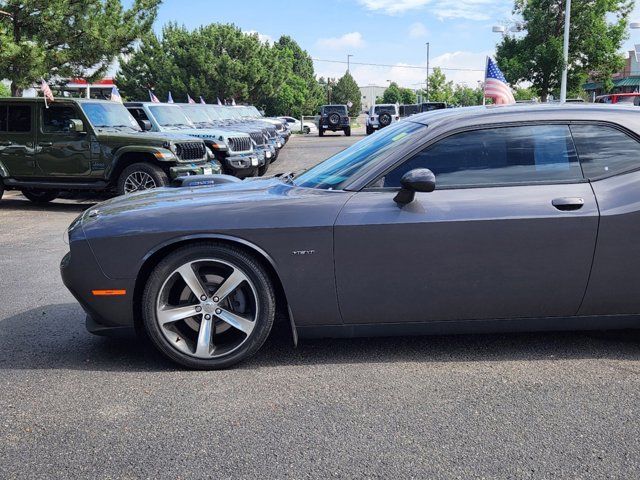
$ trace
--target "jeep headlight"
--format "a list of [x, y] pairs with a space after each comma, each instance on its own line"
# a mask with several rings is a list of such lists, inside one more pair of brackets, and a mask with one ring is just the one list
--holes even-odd
[[247, 168], [251, 166], [251, 160], [248, 158], [242, 158], [240, 159], [234, 159], [230, 160], [231, 165], [237, 168]]

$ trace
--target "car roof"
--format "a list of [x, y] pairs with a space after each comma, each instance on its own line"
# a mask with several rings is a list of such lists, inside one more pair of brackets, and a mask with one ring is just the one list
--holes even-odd
[[455, 124], [461, 127], [475, 125], [533, 121], [578, 121], [585, 120], [607, 122], [623, 125], [640, 134], [640, 117], [637, 107], [629, 106], [614, 106], [606, 104], [578, 103], [569, 103], [567, 104], [520, 104], [465, 107], [436, 110], [417, 114], [405, 119], [409, 121], [419, 123], [432, 127], [439, 125]]

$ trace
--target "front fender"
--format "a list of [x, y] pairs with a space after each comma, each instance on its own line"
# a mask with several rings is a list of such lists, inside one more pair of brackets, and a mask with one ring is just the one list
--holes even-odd
[[163, 162], [177, 162], [178, 160], [176, 156], [168, 149], [157, 147], [134, 145], [130, 145], [119, 148], [113, 155], [113, 160], [110, 166], [105, 173], [109, 177], [113, 171], [118, 171], [125, 155], [133, 153], [138, 154], [150, 154], [157, 160]]

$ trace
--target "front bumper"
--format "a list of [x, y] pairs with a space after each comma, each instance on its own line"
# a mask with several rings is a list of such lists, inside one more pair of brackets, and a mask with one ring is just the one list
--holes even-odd
[[181, 164], [170, 167], [169, 171], [171, 180], [181, 176], [190, 175], [215, 174], [221, 173], [221, 167], [220, 163], [214, 160], [201, 163], [202, 164]]
[[[86, 239], [82, 238], [72, 241], [71, 251], [64, 256], [60, 265], [60, 271], [63, 282], [79, 303], [87, 315], [86, 327], [89, 332], [102, 335], [109, 335], [117, 333], [130, 333], [134, 331], [134, 317], [133, 300], [135, 284], [135, 279], [111, 279], [106, 277], [97, 263]], [[116, 290], [125, 291], [124, 295], [96, 295], [93, 290]]]

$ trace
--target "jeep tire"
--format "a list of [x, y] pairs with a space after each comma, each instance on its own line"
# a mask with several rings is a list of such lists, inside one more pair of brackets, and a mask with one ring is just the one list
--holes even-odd
[[391, 114], [387, 112], [382, 112], [379, 116], [378, 120], [381, 128], [390, 125], [390, 124], [392, 120]]
[[58, 190], [38, 189], [28, 189], [22, 190], [22, 194], [29, 200], [34, 203], [39, 204], [44, 204], [50, 202], [58, 197], [60, 192]]
[[330, 126], [335, 128], [339, 125], [340, 121], [340, 116], [338, 113], [334, 112], [329, 114], [328, 118], [328, 122]]
[[367, 125], [366, 128], [366, 135], [371, 135], [374, 131], [373, 127], [371, 125]]
[[2, 179], [0, 177], [0, 199], [1, 201], [4, 191], [4, 184]]
[[345, 137], [346, 136], [351, 136], [351, 127], [348, 127], [344, 128]]
[[166, 186], [169, 182], [168, 175], [158, 166], [148, 163], [134, 163], [123, 170], [120, 175], [117, 184], [117, 191], [118, 195], [122, 195], [139, 191]]
[[267, 161], [266, 160], [265, 165], [259, 167], [258, 170], [258, 176], [263, 176], [267, 173], [270, 163], [271, 162]]
[[319, 137], [323, 137], [324, 135], [324, 130], [321, 126], [318, 131], [318, 133]]

